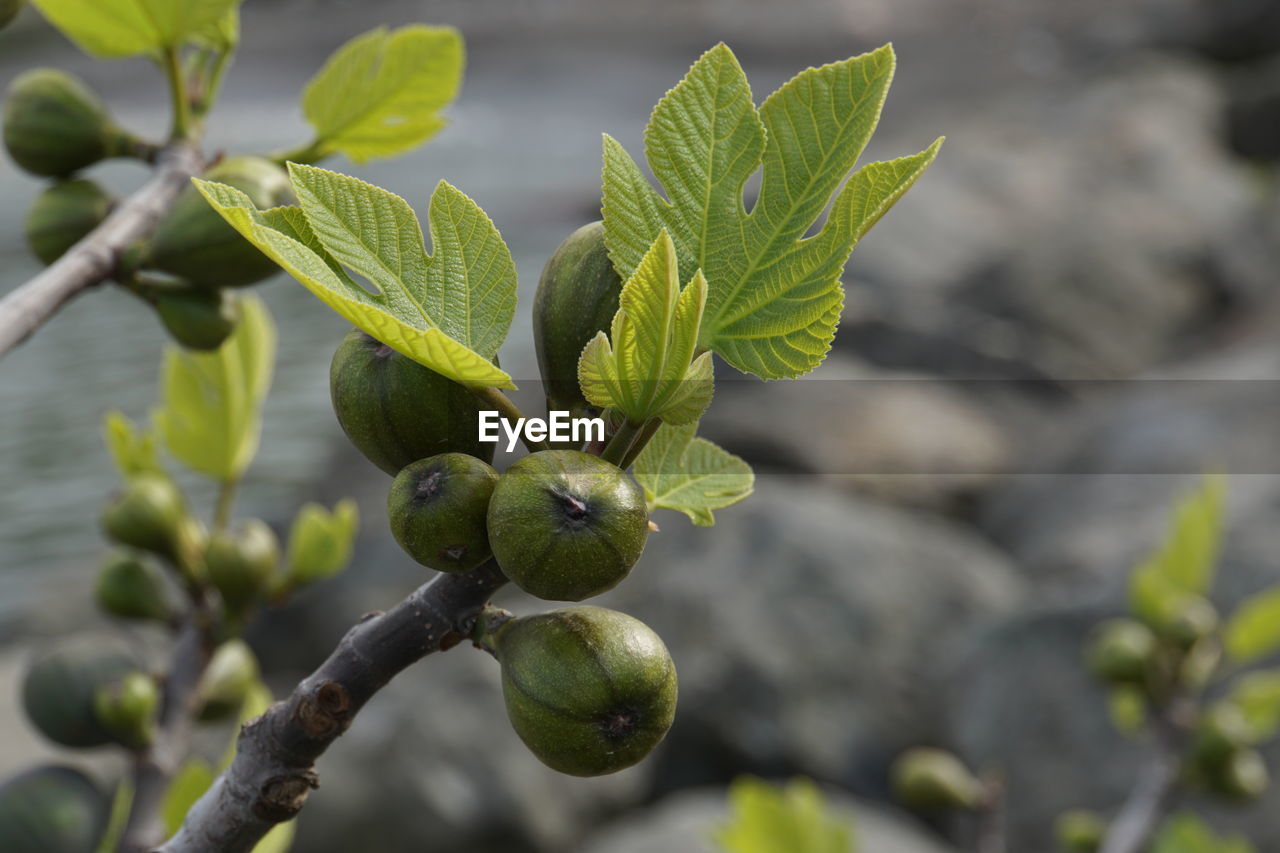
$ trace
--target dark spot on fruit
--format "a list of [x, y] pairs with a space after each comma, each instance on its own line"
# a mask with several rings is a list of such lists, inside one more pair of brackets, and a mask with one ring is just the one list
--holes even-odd
[[443, 548], [440, 553], [441, 557], [448, 560], [458, 562], [464, 559], [469, 551], [466, 545], [451, 545]]
[[563, 511], [566, 518], [571, 521], [580, 523], [586, 520], [590, 514], [589, 508], [585, 502], [573, 495], [565, 495], [561, 497]]
[[628, 710], [617, 710], [609, 713], [602, 719], [600, 725], [606, 737], [613, 739], [620, 739], [627, 736], [636, 728], [638, 721], [638, 716], [635, 712]]
[[442, 489], [444, 476], [440, 471], [433, 470], [428, 473], [418, 481], [415, 496], [418, 500], [428, 501], [439, 495]]

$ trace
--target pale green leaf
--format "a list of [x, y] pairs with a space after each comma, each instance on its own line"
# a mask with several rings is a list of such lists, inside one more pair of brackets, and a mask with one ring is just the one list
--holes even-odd
[[1231, 686], [1230, 699], [1242, 712], [1254, 734], [1256, 740], [1260, 742], [1272, 738], [1280, 729], [1280, 670], [1270, 669], [1250, 672], [1239, 677]]
[[1134, 571], [1131, 578], [1130, 601], [1135, 613], [1150, 622], [1159, 622], [1168, 608], [1187, 595], [1206, 595], [1211, 589], [1219, 550], [1223, 519], [1224, 482], [1221, 476], [1206, 476], [1198, 487], [1180, 498], [1174, 510], [1169, 531], [1164, 540]]
[[653, 417], [678, 425], [696, 421], [709, 405], [713, 390], [712, 363], [708, 352], [694, 360], [697, 332], [706, 297], [706, 281], [698, 272], [681, 292], [674, 245], [664, 228], [623, 288], [608, 338], [602, 331], [586, 346], [579, 363], [579, 382], [586, 399], [602, 409], [615, 409], [637, 425]]
[[353, 39], [337, 51], [309, 83], [303, 95], [303, 109], [316, 134], [315, 146], [320, 155], [339, 151], [356, 162], [403, 153], [428, 140], [447, 124], [439, 112], [456, 97], [462, 77], [464, 54], [462, 38], [454, 28], [411, 25], [392, 32], [380, 27]]
[[338, 573], [349, 562], [358, 524], [358, 510], [354, 501], [347, 499], [338, 503], [331, 513], [318, 504], [308, 503], [301, 508], [294, 520], [288, 542], [286, 572], [282, 580], [281, 591], [319, 581]]
[[[225, 185], [196, 180], [196, 186], [225, 220], [343, 318], [400, 353], [464, 385], [515, 388], [509, 375], [491, 362], [514, 316], [516, 273], [508, 249], [490, 219], [467, 197], [443, 181], [437, 186], [431, 201], [431, 230], [435, 254], [423, 260], [404, 240], [418, 228], [406, 203], [383, 190], [349, 177], [338, 181], [314, 176], [334, 175], [323, 170], [294, 167], [306, 211], [288, 208], [259, 212], [245, 194]], [[384, 288], [373, 293], [355, 282], [331, 253], [334, 247]], [[341, 218], [347, 216], [369, 217], [361, 223]], [[451, 334], [480, 346], [481, 353]], [[351, 196], [337, 200], [332, 194]]]
[[644, 488], [649, 509], [664, 508], [684, 513], [698, 526], [714, 525], [713, 510], [725, 508], [741, 501], [753, 492], [754, 476], [750, 467], [744, 460], [725, 451], [709, 441], [696, 437], [697, 423], [680, 426], [663, 425], [635, 460], [633, 472], [638, 483]]
[[1231, 615], [1224, 629], [1224, 648], [1228, 657], [1238, 664], [1252, 662], [1280, 651], [1280, 585], [1262, 592], [1249, 598]]
[[237, 8], [240, 0], [32, 0], [34, 4], [50, 22], [88, 54], [105, 58], [116, 58], [151, 53], [164, 48], [177, 48], [194, 38], [204, 37]]
[[286, 823], [278, 824], [271, 829], [253, 849], [252, 853], [287, 853], [293, 844], [296, 833], [296, 821], [290, 821]]
[[238, 46], [240, 39], [240, 18], [239, 1], [222, 18], [208, 23], [193, 34], [193, 40], [205, 46], [215, 50], [228, 52], [232, 51]]
[[741, 777], [729, 788], [730, 819], [716, 831], [715, 840], [726, 853], [852, 853], [855, 849], [851, 818], [829, 808], [818, 788], [809, 780], [797, 778], [784, 786], [776, 786], [751, 777]]
[[[700, 269], [709, 283], [698, 346], [717, 352], [734, 367], [767, 378], [793, 377], [808, 372], [825, 358], [844, 304], [840, 276], [856, 241], [901, 197], [935, 158], [941, 138], [921, 154], [866, 166], [850, 177], [816, 236], [805, 237], [853, 169], [875, 127], [894, 69], [894, 54], [888, 46], [859, 57], [802, 72], [769, 97], [757, 111], [745, 74], [732, 52], [722, 43], [706, 53], [656, 107], [645, 132], [647, 160], [667, 196], [658, 195], [622, 146], [606, 135], [604, 146], [604, 219], [611, 258], [624, 277], [636, 268], [660, 228], [668, 228], [677, 248], [681, 281]], [[743, 199], [744, 184], [762, 167], [760, 194], [749, 214]]]
[[1160, 829], [1151, 847], [1151, 853], [1256, 853], [1253, 845], [1240, 836], [1220, 837], [1198, 816], [1185, 812], [1170, 817]]
[[242, 300], [241, 315], [233, 334], [214, 352], [194, 352], [171, 346], [166, 350], [162, 374], [162, 403], [153, 416], [154, 425], [171, 453], [193, 470], [223, 482], [238, 480], [257, 452], [261, 426], [261, 408], [269, 388], [275, 355], [276, 330], [267, 310], [260, 300], [250, 297]]
[[161, 814], [167, 837], [177, 832], [189, 810], [212, 785], [216, 775], [214, 769], [210, 763], [199, 757], [192, 757], [182, 764], [169, 785], [161, 806]]
[[157, 456], [155, 433], [149, 430], [143, 432], [124, 414], [113, 409], [104, 417], [104, 432], [108, 448], [121, 475], [126, 479], [141, 473], [156, 472], [161, 470]]

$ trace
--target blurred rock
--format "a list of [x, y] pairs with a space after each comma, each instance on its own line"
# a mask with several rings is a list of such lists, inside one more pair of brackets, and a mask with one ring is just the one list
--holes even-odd
[[1228, 77], [1229, 102], [1226, 113], [1226, 131], [1229, 143], [1234, 151], [1242, 157], [1263, 163], [1273, 163], [1280, 160], [1280, 58], [1268, 62], [1235, 71]]
[[1000, 424], [969, 398], [964, 387], [923, 376], [868, 368], [837, 352], [811, 374], [796, 382], [766, 383], [749, 379], [720, 381], [714, 405], [703, 420], [703, 434], [758, 466], [824, 476], [831, 483], [889, 501], [943, 510], [976, 496], [998, 479], [1012, 452], [1010, 439]]
[[854, 253], [850, 273], [863, 284], [851, 288], [846, 325], [837, 343], [881, 364], [949, 375], [1015, 377], [1106, 378], [1130, 376], [1196, 341], [1231, 309], [1250, 305], [1272, 288], [1277, 259], [1275, 242], [1261, 226], [1263, 206], [1246, 170], [1230, 159], [1216, 138], [1224, 99], [1202, 67], [1187, 62], [1134, 59], [1105, 73], [1038, 86], [1033, 92], [995, 97], [966, 114], [938, 119], [950, 137], [937, 163], [912, 192], [911, 203], [898, 207]]
[[601, 603], [636, 615], [665, 637], [681, 677], [681, 699], [676, 721], [660, 760], [659, 790], [726, 781], [744, 770], [771, 776], [799, 772], [841, 782], [858, 793], [883, 788], [886, 764], [905, 746], [929, 738], [932, 728], [927, 679], [941, 653], [973, 627], [1008, 611], [1019, 599], [1020, 584], [1012, 568], [999, 553], [963, 530], [933, 518], [852, 497], [810, 478], [763, 475], [756, 494], [740, 505], [718, 512], [714, 530], [700, 529], [670, 514], [658, 517], [662, 532], [651, 535], [644, 559], [625, 584], [600, 599]]
[[[714, 853], [720, 850], [712, 841], [716, 829], [729, 817], [726, 802], [727, 791], [719, 789], [700, 789], [672, 795], [654, 806], [608, 825], [592, 835], [578, 853]], [[856, 849], [868, 853], [944, 853], [953, 850], [914, 826], [907, 818], [845, 796], [828, 793], [829, 803], [851, 821], [856, 842]]]

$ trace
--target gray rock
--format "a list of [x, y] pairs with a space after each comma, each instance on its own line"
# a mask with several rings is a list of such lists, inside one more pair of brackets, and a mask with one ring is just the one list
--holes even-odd
[[[719, 789], [699, 789], [677, 794], [663, 800], [655, 806], [611, 824], [592, 835], [578, 853], [716, 853], [720, 850], [712, 841], [715, 830], [727, 819], [726, 791]], [[843, 795], [827, 793], [832, 810], [852, 823], [857, 850], [863, 853], [946, 853], [952, 849], [915, 826], [905, 817]]]

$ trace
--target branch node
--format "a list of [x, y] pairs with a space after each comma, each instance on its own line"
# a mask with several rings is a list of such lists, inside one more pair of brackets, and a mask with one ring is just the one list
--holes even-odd
[[347, 688], [335, 681], [330, 680], [322, 683], [313, 691], [307, 693], [299, 699], [294, 717], [304, 734], [314, 740], [322, 740], [331, 739], [344, 731], [349, 725], [353, 715], [351, 698]]
[[293, 819], [302, 809], [311, 790], [317, 788], [319, 783], [316, 773], [310, 769], [294, 773], [271, 777], [264, 782], [258, 797], [253, 806], [253, 813], [258, 819], [272, 823], [280, 823]]

